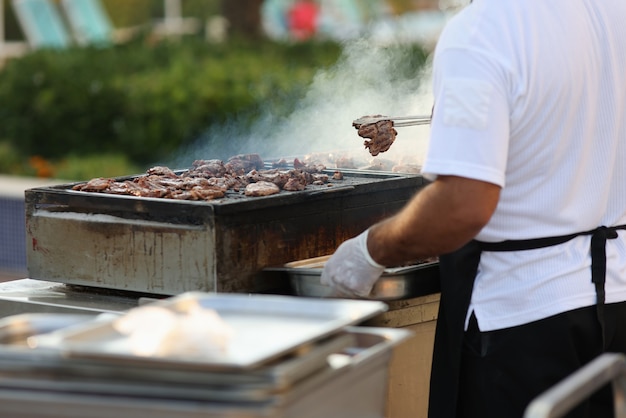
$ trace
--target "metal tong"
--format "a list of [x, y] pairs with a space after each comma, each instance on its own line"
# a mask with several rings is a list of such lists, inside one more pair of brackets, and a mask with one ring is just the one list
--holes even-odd
[[401, 127], [423, 125], [430, 124], [431, 120], [431, 116], [402, 116], [398, 117], [388, 116], [364, 116], [353, 121], [353, 126], [357, 127], [357, 128], [363, 125], [373, 124], [380, 121], [384, 121], [389, 120], [393, 121], [395, 127]]

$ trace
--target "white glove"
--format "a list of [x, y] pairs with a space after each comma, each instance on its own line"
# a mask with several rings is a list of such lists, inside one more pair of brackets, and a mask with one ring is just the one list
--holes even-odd
[[385, 267], [379, 264], [372, 259], [367, 248], [367, 238], [369, 233], [369, 229], [356, 237], [343, 242], [325, 264], [324, 268], [321, 275], [321, 284], [332, 286], [336, 296], [351, 296], [365, 297], [369, 295], [374, 285], [383, 273]]

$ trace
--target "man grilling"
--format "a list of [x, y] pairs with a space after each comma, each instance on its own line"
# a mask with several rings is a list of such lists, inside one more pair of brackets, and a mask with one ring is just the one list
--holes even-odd
[[[386, 266], [397, 266], [407, 261], [440, 255], [442, 293], [433, 360], [429, 409], [429, 417], [519, 417], [534, 398], [604, 352], [626, 352], [626, 102], [626, 3], [622, 0], [475, 0], [449, 22], [438, 42], [433, 63], [434, 106], [429, 147], [422, 174], [433, 182], [420, 191], [400, 212], [340, 245], [325, 267], [321, 279], [343, 296], [366, 296]], [[576, 408], [570, 417], [613, 417], [611, 390], [607, 387]]]

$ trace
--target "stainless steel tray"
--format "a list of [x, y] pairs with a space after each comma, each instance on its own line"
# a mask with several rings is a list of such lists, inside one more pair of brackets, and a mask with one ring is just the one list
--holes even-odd
[[0, 347], [28, 347], [27, 339], [35, 335], [56, 331], [60, 329], [78, 324], [82, 324], [94, 318], [94, 315], [80, 314], [71, 314], [67, 313], [61, 314], [39, 313], [29, 313], [13, 315], [0, 319]]
[[239, 373], [157, 369], [133, 365], [109, 364], [83, 359], [67, 359], [60, 356], [55, 357], [49, 352], [42, 356], [37, 353], [0, 348], [0, 387], [8, 386], [27, 390], [68, 392], [78, 394], [98, 394], [102, 396], [126, 396], [183, 401], [255, 403], [280, 403], [281, 396], [302, 381], [327, 369], [329, 356], [352, 351], [356, 346], [356, 336], [351, 333], [343, 333], [313, 345], [308, 352], [287, 358], [256, 370]]
[[[160, 382], [168, 386], [167, 394], [184, 393], [186, 397], [197, 396], [197, 389], [199, 385], [212, 388], [213, 392], [220, 394], [220, 399], [227, 397], [220, 393], [226, 388], [232, 391], [236, 385], [240, 389], [236, 396], [240, 396], [245, 392], [246, 396], [252, 397], [254, 393], [263, 393], [284, 390], [303, 378], [326, 366], [328, 355], [339, 352], [355, 344], [354, 334], [345, 332], [328, 337], [293, 355], [286, 356], [254, 370], [229, 370], [208, 372], [202, 369], [186, 368], [179, 370], [155, 369], [148, 365], [114, 365], [86, 359], [75, 359], [66, 357], [56, 350], [31, 350], [28, 346], [28, 339], [37, 335], [55, 331], [92, 320], [94, 316], [63, 313], [51, 314], [35, 314], [14, 315], [0, 319], [0, 374], [5, 378], [20, 376], [20, 381], [27, 382], [31, 379], [44, 385], [46, 380], [68, 379], [72, 381], [89, 382], [77, 390], [86, 391], [96, 381], [105, 384], [112, 381], [133, 385]], [[206, 400], [206, 388], [201, 397]], [[171, 384], [177, 385], [172, 391]], [[188, 385], [193, 386], [190, 391]]]
[[70, 326], [78, 321], [87, 321], [86, 316], [66, 314], [41, 315], [24, 314], [5, 318], [0, 321], [0, 388], [18, 389], [42, 393], [46, 391], [88, 395], [133, 397], [146, 399], [202, 402], [233, 403], [240, 405], [283, 405], [294, 393], [305, 394], [321, 376], [335, 375], [338, 370], [345, 367], [356, 367], [360, 362], [382, 354], [388, 355], [388, 349], [411, 335], [408, 331], [365, 327], [346, 327], [341, 333], [320, 341], [308, 350], [279, 360], [265, 367], [251, 371], [217, 372], [207, 372], [203, 370], [164, 370], [138, 366], [114, 365], [82, 359], [69, 359], [52, 351], [29, 350], [25, 343], [28, 337], [43, 331], [49, 331]]
[[[387, 398], [387, 382], [389, 362], [394, 347], [412, 335], [410, 331], [400, 329], [357, 327], [348, 327], [343, 331], [354, 336], [354, 343], [346, 349], [330, 355], [328, 365], [322, 370], [307, 377], [283, 392], [273, 393], [264, 401], [254, 402], [231, 402], [209, 399], [175, 399], [171, 397], [143, 396], [132, 393], [105, 394], [92, 391], [95, 387], [76, 392], [63, 379], [48, 382], [46, 387], [33, 380], [28, 382], [9, 378], [0, 380], [0, 398], [4, 415], [13, 417], [34, 418], [55, 418], [78, 417], [107, 418], [121, 416], [167, 418], [175, 416], [179, 418], [208, 418], [243, 417], [256, 418], [383, 417], [385, 402]], [[148, 394], [149, 387], [142, 389]], [[119, 381], [122, 386], [127, 382]]]
[[[380, 279], [375, 285], [370, 295], [365, 299], [385, 301], [410, 298], [420, 296], [437, 291], [439, 276], [439, 262], [428, 262], [408, 266], [385, 269]], [[332, 293], [332, 289], [320, 282], [321, 274], [325, 263], [331, 256], [323, 256], [290, 262], [281, 267], [265, 269], [269, 271], [280, 271], [289, 275], [289, 280], [296, 295], [311, 297], [329, 297]]]
[[143, 357], [132, 354], [129, 350], [129, 338], [116, 330], [112, 319], [104, 321], [92, 321], [31, 338], [31, 342], [35, 347], [60, 351], [66, 358], [79, 359], [89, 359], [112, 364], [149, 365], [154, 368], [177, 369], [191, 368], [204, 371], [253, 369], [283, 356], [307, 349], [309, 345], [339, 332], [347, 326], [357, 324], [387, 310], [387, 305], [382, 302], [331, 299], [325, 300], [287, 296], [227, 294], [196, 292], [189, 292], [128, 311], [130, 312], [155, 306], [159, 306], [177, 313], [184, 313], [197, 307], [213, 309], [232, 330], [232, 338], [225, 353], [209, 359], [198, 359], [182, 357]]

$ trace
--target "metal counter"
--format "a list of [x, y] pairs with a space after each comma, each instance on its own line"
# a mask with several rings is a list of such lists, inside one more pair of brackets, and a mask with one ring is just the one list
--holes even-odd
[[122, 295], [109, 292], [87, 292], [86, 290], [57, 283], [30, 279], [26, 278], [0, 283], [0, 317], [26, 313], [68, 313], [91, 314], [95, 315], [105, 312], [111, 312], [116, 313], [125, 311], [138, 305], [140, 298], [133, 294]]

